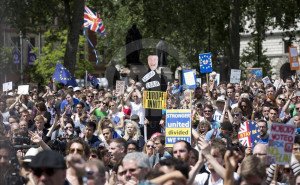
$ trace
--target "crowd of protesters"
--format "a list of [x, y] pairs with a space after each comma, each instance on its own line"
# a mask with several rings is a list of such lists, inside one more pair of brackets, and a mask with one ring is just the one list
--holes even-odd
[[[224, 83], [216, 84], [213, 74], [208, 82], [198, 86], [193, 90], [185, 89], [177, 78], [167, 86], [167, 109], [192, 109], [192, 143], [181, 140], [177, 141], [172, 148], [165, 147], [165, 124], [164, 109], [159, 125], [159, 130], [150, 135], [145, 134], [146, 129], [151, 129], [152, 122], [146, 118], [145, 111], [142, 104], [142, 83], [131, 79], [123, 94], [118, 94], [115, 89], [111, 89], [95, 87], [65, 87], [55, 90], [51, 86], [31, 88], [29, 95], [19, 95], [13, 91], [2, 95], [0, 101], [0, 184], [26, 184], [30, 185], [43, 184], [61, 185], [66, 184], [76, 185], [87, 184], [125, 185], [144, 184], [186, 184], [215, 185], [224, 184], [229, 185], [238, 184], [249, 185], [272, 184], [300, 184], [299, 174], [300, 170], [300, 137], [296, 135], [290, 164], [282, 166], [273, 164], [268, 159], [267, 152], [270, 127], [273, 123], [291, 124], [297, 126], [297, 134], [300, 133], [300, 90], [300, 84], [297, 78], [287, 78], [279, 83], [276, 87], [272, 84], [265, 85], [262, 80], [252, 77], [238, 84]], [[239, 143], [238, 134], [241, 123], [249, 120], [255, 121], [258, 127], [260, 140], [252, 147], [245, 147]]]

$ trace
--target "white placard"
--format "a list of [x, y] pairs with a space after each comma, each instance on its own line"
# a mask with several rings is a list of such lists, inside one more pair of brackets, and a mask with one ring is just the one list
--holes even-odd
[[298, 55], [298, 53], [297, 48], [293, 47], [291, 47], [290, 50], [290, 56], [293, 57], [297, 57]]
[[269, 85], [267, 84], [272, 84], [272, 83], [268, 76], [267, 76], [263, 78], [262, 79], [262, 80], [265, 86]]
[[220, 83], [220, 74], [218, 73], [217, 72], [216, 76], [215, 80], [216, 78], [216, 84], [217, 82], [216, 86], [218, 86]]
[[125, 88], [125, 81], [117, 80], [116, 83], [116, 93], [117, 95], [124, 94]]
[[192, 71], [188, 71], [190, 72], [186, 72], [182, 75], [184, 75], [185, 83], [186, 85], [191, 86], [196, 85], [194, 72]]
[[5, 82], [7, 83], [3, 83], [3, 92], [12, 90], [12, 82]]
[[147, 90], [148, 89], [160, 86], [160, 83], [157, 81], [150, 81], [152, 82], [147, 82], [146, 85]]
[[241, 70], [237, 69], [231, 69], [230, 79], [230, 83], [240, 83], [241, 74]]
[[24, 95], [29, 94], [29, 85], [19, 85], [18, 88], [18, 94], [20, 94]]
[[155, 72], [153, 71], [151, 71], [145, 75], [142, 79], [143, 82], [146, 82], [155, 75]]

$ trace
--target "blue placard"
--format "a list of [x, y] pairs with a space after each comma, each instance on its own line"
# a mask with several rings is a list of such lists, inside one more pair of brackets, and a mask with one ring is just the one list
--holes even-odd
[[261, 79], [263, 77], [263, 73], [262, 68], [250, 68], [248, 69], [250, 74], [253, 75], [257, 76], [256, 77], [256, 79]]
[[211, 73], [213, 71], [212, 64], [212, 57], [211, 53], [202, 53], [204, 54], [199, 54], [200, 71], [200, 73]]
[[179, 140], [183, 140], [187, 141], [191, 144], [191, 110], [187, 109], [171, 109], [173, 110], [168, 109], [166, 112], [166, 126], [165, 124], [166, 132], [166, 147], [172, 147], [175, 142]]

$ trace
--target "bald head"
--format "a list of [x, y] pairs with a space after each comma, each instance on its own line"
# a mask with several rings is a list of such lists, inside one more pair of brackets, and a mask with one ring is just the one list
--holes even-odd
[[264, 160], [265, 158], [266, 160], [267, 152], [267, 144], [257, 143], [254, 148], [253, 151], [253, 155], [254, 155]]

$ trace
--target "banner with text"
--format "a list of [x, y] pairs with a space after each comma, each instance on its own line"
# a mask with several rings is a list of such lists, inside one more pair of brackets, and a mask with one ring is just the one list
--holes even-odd
[[119, 95], [124, 94], [125, 90], [125, 81], [117, 80], [116, 83], [116, 94]]
[[241, 74], [241, 70], [237, 69], [231, 69], [230, 79], [230, 83], [240, 83]]
[[273, 123], [271, 126], [271, 130], [269, 138], [268, 148], [267, 152], [271, 159], [271, 163], [275, 163], [280, 165], [289, 164], [291, 160], [291, 155], [293, 150], [293, 146], [295, 135], [295, 129], [296, 129], [294, 125], [289, 125]]
[[12, 82], [5, 82], [7, 83], [3, 83], [3, 92], [12, 90], [13, 89]]
[[166, 112], [166, 120], [165, 131], [166, 135], [165, 146], [168, 147], [173, 147], [174, 143], [178, 140], [184, 140], [190, 143], [191, 143], [191, 110], [187, 109], [168, 109]]
[[148, 109], [166, 109], [167, 92], [157, 91], [143, 91], [143, 108]]
[[289, 53], [290, 69], [293, 70], [299, 70], [300, 68], [298, 57], [298, 52], [297, 47], [294, 46], [290, 46], [289, 49]]
[[246, 121], [241, 124], [239, 129], [238, 136], [239, 142], [244, 146], [248, 147], [252, 147], [252, 149], [257, 142], [258, 142], [259, 138], [259, 134], [258, 127], [256, 123], [256, 122], [249, 120], [250, 121]]

